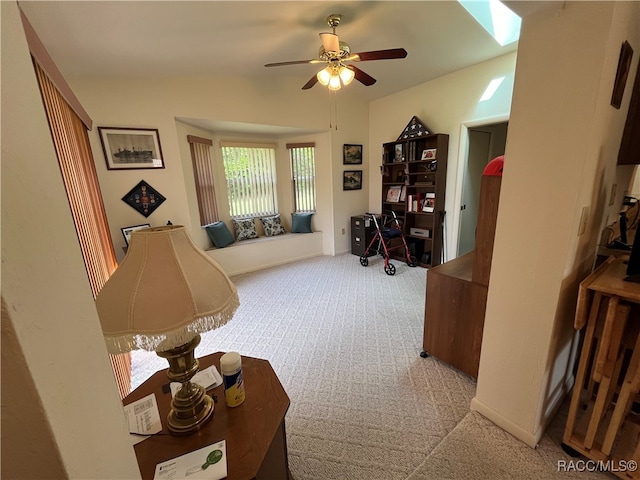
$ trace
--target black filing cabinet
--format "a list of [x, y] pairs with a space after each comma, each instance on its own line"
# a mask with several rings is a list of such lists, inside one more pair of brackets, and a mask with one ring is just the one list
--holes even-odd
[[[360, 256], [364, 254], [368, 246], [375, 234], [375, 225], [369, 216], [353, 216], [351, 219], [351, 253]], [[375, 252], [373, 248], [369, 255], [374, 255]]]

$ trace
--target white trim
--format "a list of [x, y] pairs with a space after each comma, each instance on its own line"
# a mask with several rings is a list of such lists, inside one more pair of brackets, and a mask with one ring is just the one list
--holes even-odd
[[468, 132], [469, 128], [481, 126], [492, 125], [498, 123], [508, 122], [511, 114], [500, 115], [462, 122], [460, 126], [460, 132], [457, 158], [456, 163], [457, 167], [454, 189], [454, 194], [453, 209], [450, 240], [449, 259], [458, 257], [458, 249], [460, 229], [460, 219], [461, 215], [460, 210], [462, 203], [462, 190], [464, 178], [464, 174], [467, 168], [468, 156]]
[[529, 432], [486, 405], [475, 397], [471, 400], [470, 409], [478, 412], [485, 417], [501, 428], [514, 436], [532, 448], [536, 448], [547, 428], [560, 408], [565, 397], [571, 390], [576, 379], [571, 375], [564, 384], [562, 388], [558, 389], [552, 397], [546, 404], [551, 406], [545, 410], [550, 413], [539, 423], [533, 432]]
[[539, 433], [539, 436], [524, 429], [503, 416], [494, 410], [490, 408], [474, 397], [471, 402], [470, 407], [471, 410], [476, 411], [504, 430], [511, 434], [532, 448], [536, 448], [542, 433]]

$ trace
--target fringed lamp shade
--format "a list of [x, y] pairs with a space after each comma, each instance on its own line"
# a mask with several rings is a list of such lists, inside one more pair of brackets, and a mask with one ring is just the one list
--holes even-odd
[[134, 233], [125, 259], [98, 295], [96, 302], [104, 336], [110, 353], [123, 353], [137, 349], [156, 351], [166, 351], [184, 344], [193, 339], [197, 334], [218, 328], [229, 321], [240, 304], [236, 289], [219, 264], [193, 243], [183, 226], [167, 226], [140, 230]]
[[212, 416], [214, 405], [202, 386], [191, 383], [191, 379], [198, 370], [198, 362], [194, 355], [195, 347], [200, 343], [200, 333], [216, 329], [229, 321], [239, 305], [237, 290], [219, 264], [193, 243], [183, 226], [174, 225], [140, 230], [133, 233], [127, 254], [123, 262], [110, 278], [97, 297], [96, 304], [108, 351], [112, 353], [122, 353], [137, 349], [153, 350], [169, 362], [168, 376], [170, 380], [182, 383], [182, 387], [172, 400], [172, 408], [167, 418], [167, 427], [170, 433], [177, 435], [187, 435], [203, 427]]

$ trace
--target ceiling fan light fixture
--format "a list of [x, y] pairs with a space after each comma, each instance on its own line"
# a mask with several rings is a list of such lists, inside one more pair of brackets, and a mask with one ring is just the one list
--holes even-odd
[[342, 82], [345, 86], [350, 84], [355, 77], [355, 72], [347, 67], [345, 66], [341, 66], [339, 70], [339, 75]]
[[321, 39], [323, 47], [326, 52], [340, 52], [340, 42], [338, 36], [334, 33], [320, 33], [319, 35]]
[[341, 88], [341, 84], [340, 77], [339, 75], [332, 75], [329, 81], [328, 86], [329, 90], [338, 90]]
[[322, 86], [327, 86], [332, 76], [332, 73], [330, 67], [326, 67], [326, 68], [322, 70], [317, 73], [317, 78], [320, 84], [324, 85]]

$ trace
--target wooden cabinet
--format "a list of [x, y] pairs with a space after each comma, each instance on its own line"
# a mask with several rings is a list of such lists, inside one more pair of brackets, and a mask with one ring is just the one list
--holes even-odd
[[421, 137], [383, 144], [382, 187], [382, 212], [395, 212], [403, 226], [403, 232], [410, 250], [421, 266], [430, 267], [441, 264], [443, 253], [443, 225], [445, 213], [445, 194], [449, 136], [445, 134], [432, 134]]
[[423, 350], [429, 354], [471, 376], [477, 378], [482, 341], [488, 286], [472, 281], [472, 268], [474, 260], [474, 251], [429, 270], [426, 290]]
[[501, 183], [501, 176], [483, 176], [481, 182], [478, 224], [476, 235], [476, 247], [474, 251], [430, 269], [427, 278], [423, 346], [424, 351], [422, 356], [432, 355], [471, 376], [477, 379], [481, 349], [488, 289]]

